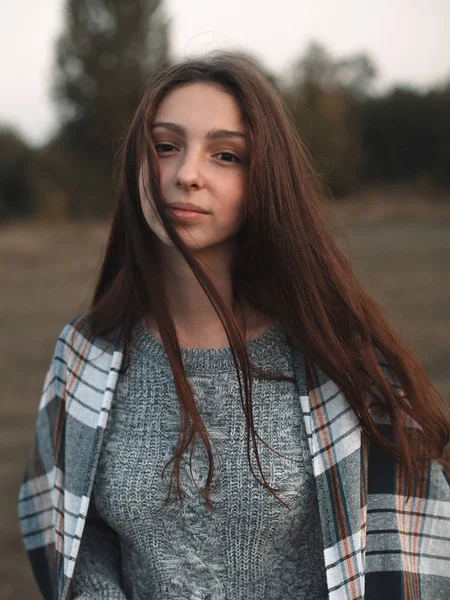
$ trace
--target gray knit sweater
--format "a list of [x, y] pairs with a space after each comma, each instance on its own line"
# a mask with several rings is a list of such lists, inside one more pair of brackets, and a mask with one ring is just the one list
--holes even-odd
[[[141, 320], [135, 331], [129, 371], [121, 376], [106, 430], [87, 521], [82, 539], [73, 582], [73, 600], [248, 600], [325, 599], [327, 594], [317, 500], [299, 400], [295, 382], [257, 381], [253, 383], [254, 422], [257, 433], [274, 449], [293, 460], [282, 458], [258, 441], [263, 473], [270, 484], [280, 489], [280, 496], [293, 510], [288, 510], [254, 479], [248, 465], [245, 424], [231, 349], [181, 349], [187, 376], [193, 387], [198, 408], [212, 440], [215, 471], [210, 495], [217, 513], [209, 512], [190, 474], [187, 453], [182, 464], [181, 483], [184, 494], [183, 504], [164, 507], [172, 464], [161, 479], [162, 469], [175, 451], [179, 429], [178, 403], [172, 374], [163, 344], [149, 333]], [[277, 321], [267, 332], [247, 344], [250, 357], [258, 365], [293, 377], [291, 348], [281, 324]], [[193, 458], [193, 477], [202, 490], [207, 478], [208, 459], [200, 440]], [[258, 476], [257, 461], [252, 457], [253, 468]]]

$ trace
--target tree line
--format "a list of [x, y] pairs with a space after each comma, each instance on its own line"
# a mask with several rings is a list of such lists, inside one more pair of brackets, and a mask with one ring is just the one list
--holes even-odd
[[[0, 129], [0, 220], [37, 215], [52, 218], [103, 218], [111, 213], [116, 183], [114, 158], [147, 80], [156, 66], [170, 63], [168, 37], [170, 25], [162, 0], [66, 0], [65, 31], [57, 41], [53, 92], [60, 125], [56, 134], [43, 146], [33, 149], [11, 128]], [[366, 54], [357, 54], [336, 60], [320, 43], [313, 42], [283, 76], [271, 73], [260, 63], [261, 68], [283, 96], [313, 162], [331, 196], [338, 199], [374, 182], [391, 182], [422, 178], [439, 187], [450, 187], [450, 82], [422, 92], [409, 87], [396, 87], [382, 95], [371, 92], [377, 75], [375, 65]]]

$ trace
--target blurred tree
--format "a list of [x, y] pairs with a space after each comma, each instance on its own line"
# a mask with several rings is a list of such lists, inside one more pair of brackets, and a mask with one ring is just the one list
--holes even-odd
[[349, 92], [353, 97], [365, 100], [369, 95], [371, 91], [373, 83], [376, 77], [376, 69], [370, 58], [365, 54], [356, 54], [340, 60], [336, 64], [336, 78], [340, 86]]
[[69, 155], [71, 168], [65, 173], [70, 202], [70, 213], [76, 217], [106, 216], [113, 206], [113, 158], [130, 118], [136, 107], [145, 82], [155, 68], [168, 60], [168, 33], [169, 21], [164, 19], [162, 0], [67, 0], [65, 31], [57, 43], [57, 71], [54, 84], [54, 93], [60, 110], [62, 125], [60, 132], [50, 144], [58, 150]]
[[450, 79], [440, 87], [432, 90], [427, 95], [427, 100], [430, 105], [430, 111], [434, 117], [432, 125], [436, 135], [436, 159], [433, 171], [435, 182], [446, 187], [450, 187]]
[[324, 182], [332, 194], [338, 196], [346, 194], [362, 183], [365, 161], [361, 125], [361, 112], [375, 77], [376, 71], [370, 59], [365, 54], [358, 54], [336, 61], [321, 44], [314, 42], [309, 45], [304, 55], [293, 63], [289, 77], [289, 82], [284, 88], [283, 93], [298, 127], [300, 135], [304, 141]]
[[367, 180], [399, 180], [425, 178], [436, 184], [446, 186], [450, 185], [450, 83], [445, 86], [422, 93], [405, 87], [396, 87], [386, 95], [368, 99], [364, 109], [364, 141], [367, 151]]
[[360, 53], [337, 60], [333, 58], [323, 45], [317, 42], [311, 42], [303, 56], [294, 61], [291, 70], [294, 76], [294, 80], [303, 85], [314, 85], [323, 90], [334, 90], [338, 88], [342, 88], [356, 96], [365, 97], [369, 92], [376, 74], [376, 70], [371, 60], [366, 54]]
[[69, 152], [59, 150], [55, 144], [50, 143], [36, 150], [34, 158], [31, 166], [31, 177], [36, 200], [36, 217], [48, 220], [54, 220], [67, 219], [72, 216], [71, 203], [67, 184], [68, 174], [72, 173], [74, 169], [73, 161], [71, 160]]
[[0, 221], [12, 218], [28, 216], [32, 214], [34, 207], [33, 187], [30, 180], [30, 167], [33, 156], [33, 151], [13, 129], [5, 127], [0, 129]]

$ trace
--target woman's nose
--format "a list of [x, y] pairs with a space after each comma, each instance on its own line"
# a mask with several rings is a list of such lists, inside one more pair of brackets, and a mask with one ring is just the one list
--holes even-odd
[[176, 174], [176, 183], [186, 188], [191, 187], [194, 185], [201, 188], [203, 184], [203, 179], [201, 172], [200, 157], [193, 153], [186, 155], [181, 162]]

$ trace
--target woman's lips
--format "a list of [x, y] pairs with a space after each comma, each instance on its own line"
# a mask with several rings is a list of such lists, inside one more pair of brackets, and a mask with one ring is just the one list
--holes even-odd
[[167, 210], [168, 215], [174, 220], [186, 222], [195, 221], [200, 220], [208, 216], [208, 213], [205, 213], [169, 207]]

